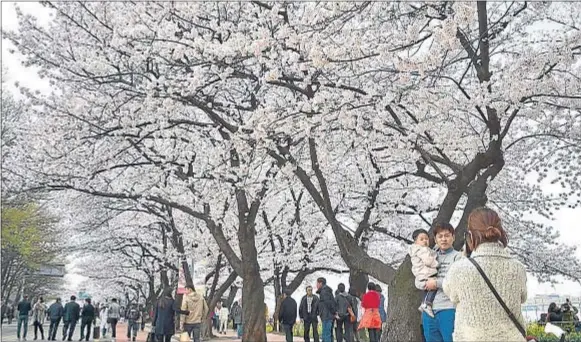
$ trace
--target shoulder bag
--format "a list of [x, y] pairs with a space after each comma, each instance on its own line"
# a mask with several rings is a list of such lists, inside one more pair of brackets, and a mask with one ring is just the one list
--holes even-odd
[[476, 268], [500, 304], [508, 315], [511, 320], [516, 327], [525, 339], [527, 336], [526, 330], [520, 323], [515, 316], [506, 305], [486, 275], [480, 266], [475, 260], [471, 258], [467, 258]]

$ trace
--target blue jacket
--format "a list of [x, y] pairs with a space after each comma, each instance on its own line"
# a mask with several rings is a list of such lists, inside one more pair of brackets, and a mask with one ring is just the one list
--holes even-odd
[[387, 314], [385, 308], [385, 296], [382, 294], [380, 294], [380, 303], [379, 312], [381, 319], [382, 323], [385, 323], [387, 319]]

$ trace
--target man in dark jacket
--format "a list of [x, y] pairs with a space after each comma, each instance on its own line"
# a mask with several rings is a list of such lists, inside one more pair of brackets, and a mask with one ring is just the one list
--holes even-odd
[[61, 303], [61, 298], [57, 298], [55, 303], [50, 306], [48, 310], [48, 314], [50, 321], [49, 332], [48, 337], [49, 341], [56, 341], [56, 335], [60, 321], [64, 314], [64, 309]]
[[[92, 299], [88, 298], [84, 301], [86, 302], [82, 309], [81, 316], [81, 329], [80, 336], [81, 336], [79, 341], [82, 341], [85, 337], [85, 341], [89, 341], [89, 339], [92, 333], [92, 325], [95, 319], [95, 315], [96, 315], [94, 306], [91, 304], [91, 300]], [[85, 334], [85, 327], [87, 328]]]
[[18, 313], [17, 328], [17, 337], [19, 341], [21, 337], [21, 328], [23, 324], [24, 328], [22, 336], [25, 342], [26, 340], [28, 325], [28, 321], [30, 313], [32, 309], [32, 305], [28, 299], [28, 296], [24, 296], [22, 301], [19, 302], [17, 306]]
[[301, 299], [301, 303], [299, 309], [299, 315], [304, 324], [304, 338], [305, 342], [310, 342], [310, 332], [312, 326], [313, 336], [314, 342], [319, 342], [318, 327], [318, 319], [317, 317], [319, 309], [319, 298], [313, 294], [313, 289], [311, 286], [307, 286], [306, 291], [306, 295]]
[[127, 313], [126, 319], [127, 321], [127, 340], [135, 342], [137, 333], [139, 326], [140, 313], [137, 307], [137, 304], [132, 304], [130, 308]]
[[346, 293], [344, 284], [340, 283], [338, 286], [338, 293], [335, 298], [337, 310], [337, 326], [336, 331], [337, 341], [343, 341], [343, 339], [347, 342], [352, 342], [352, 324], [350, 320], [350, 312], [354, 313], [353, 310], [353, 304], [352, 299], [350, 295]]
[[326, 285], [326, 279], [322, 277], [317, 279], [317, 294], [319, 294], [319, 315], [321, 319], [322, 323], [322, 342], [332, 342], [332, 331], [333, 321], [335, 318], [337, 312], [336, 309], [336, 303], [334, 298], [332, 289]]
[[295, 300], [291, 297], [292, 291], [291, 293], [288, 289], [283, 296], [284, 298], [279, 311], [279, 320], [281, 323], [285, 332], [286, 338], [286, 342], [293, 342], [293, 327], [296, 322], [297, 318], [297, 304]]
[[[63, 335], [62, 340], [64, 341], [66, 337], [68, 341], [72, 341], [72, 337], [78, 320], [80, 316], [80, 305], [76, 301], [76, 296], [72, 295], [70, 301], [66, 304], [64, 308], [63, 321]], [[68, 330], [68, 336], [66, 335]]]

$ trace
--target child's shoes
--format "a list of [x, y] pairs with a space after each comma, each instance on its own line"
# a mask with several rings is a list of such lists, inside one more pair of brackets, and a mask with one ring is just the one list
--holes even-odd
[[426, 304], [427, 303], [422, 303], [422, 304], [419, 308], [418, 307], [419, 311], [424, 312], [429, 316], [432, 318], [436, 317], [435, 316], [433, 312], [433, 311], [432, 307]]

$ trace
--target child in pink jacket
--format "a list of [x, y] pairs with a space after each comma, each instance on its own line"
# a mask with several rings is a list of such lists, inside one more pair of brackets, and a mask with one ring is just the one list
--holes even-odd
[[419, 310], [424, 312], [433, 318], [434, 314], [432, 308], [432, 304], [437, 291], [426, 291], [425, 286], [428, 279], [436, 277], [437, 273], [438, 262], [436, 260], [437, 253], [429, 247], [429, 239], [428, 232], [423, 229], [418, 229], [413, 232], [412, 237], [414, 242], [410, 247], [409, 252], [412, 264], [412, 271], [415, 277], [415, 286], [424, 292], [424, 300]]

